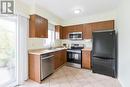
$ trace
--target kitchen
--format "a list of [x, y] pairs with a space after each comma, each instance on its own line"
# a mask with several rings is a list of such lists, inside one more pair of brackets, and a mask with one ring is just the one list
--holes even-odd
[[[88, 69], [92, 70], [92, 60], [91, 56], [92, 50], [92, 32], [97, 31], [101, 31], [107, 30], [105, 31], [114, 30], [114, 20], [99, 21], [99, 22], [88, 23], [77, 25], [66, 26], [56, 25], [55, 26], [48, 24], [48, 20], [38, 15], [35, 14], [30, 16], [29, 31], [29, 37], [32, 38], [49, 38], [51, 35], [51, 33], [49, 34], [48, 27], [48, 25], [51, 26], [50, 29], [54, 28], [52, 36], [50, 39], [51, 40], [49, 44], [49, 48], [30, 50], [29, 53], [29, 77], [30, 79], [38, 82], [41, 83], [41, 81], [45, 79], [45, 78], [53, 73], [57, 70], [64, 65], [65, 65], [81, 69], [81, 68]], [[60, 40], [61, 42], [62, 43], [58, 46], [57, 47], [55, 46], [54, 45], [53, 39]], [[47, 42], [49, 42], [49, 39], [47, 39]], [[115, 77], [117, 76], [112, 76]], [[42, 22], [39, 22], [40, 21]], [[48, 31], [48, 34], [47, 33]]]
[[[86, 1], [79, 0], [73, 1], [75, 0], [66, 1], [56, 0], [52, 1], [48, 0], [40, 0], [38, 1], [34, 0], [30, 1], [24, 0], [18, 0], [14, 1], [11, 1], [12, 5], [14, 5], [14, 10], [12, 14], [2, 13], [3, 10], [1, 10], [0, 27], [0, 43], [2, 43], [0, 49], [0, 87], [129, 87], [129, 62], [129, 42], [127, 39], [129, 36], [128, 30], [129, 32], [129, 13], [127, 9], [130, 5], [128, 4], [129, 0], [124, 1], [112, 0], [104, 0], [96, 1], [84, 0]], [[1, 1], [1, 3], [11, 3], [7, 2]]]

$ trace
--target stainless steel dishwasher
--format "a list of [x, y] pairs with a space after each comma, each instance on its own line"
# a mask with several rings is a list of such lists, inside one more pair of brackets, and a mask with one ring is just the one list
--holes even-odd
[[49, 53], [41, 55], [41, 80], [42, 80], [54, 72], [54, 63], [53, 65], [54, 61], [53, 63], [54, 58], [53, 60], [54, 57], [55, 56]]

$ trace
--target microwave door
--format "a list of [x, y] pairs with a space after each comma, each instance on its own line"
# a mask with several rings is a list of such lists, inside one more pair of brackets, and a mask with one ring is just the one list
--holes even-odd
[[74, 40], [81, 40], [82, 38], [82, 32], [74, 32], [69, 34], [69, 39]]

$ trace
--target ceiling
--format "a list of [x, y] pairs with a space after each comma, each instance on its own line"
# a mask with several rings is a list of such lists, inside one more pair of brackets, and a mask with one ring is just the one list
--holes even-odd
[[[116, 8], [117, 6], [117, 4], [119, 0], [35, 0], [35, 3], [38, 5], [51, 12], [59, 17], [64, 20], [73, 19], [83, 17], [85, 17], [96, 14], [103, 12], [110, 11]], [[73, 10], [75, 9], [81, 9], [81, 13], [79, 14], [74, 14]], [[34, 2], [31, 1], [33, 0], [21, 0], [28, 4], [34, 3]]]

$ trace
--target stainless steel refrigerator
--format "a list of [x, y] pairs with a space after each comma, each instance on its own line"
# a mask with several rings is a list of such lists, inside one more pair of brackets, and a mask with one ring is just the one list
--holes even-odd
[[96, 31], [92, 33], [93, 37], [93, 42], [92, 57], [92, 71], [95, 73], [103, 74], [106, 75], [111, 76], [116, 78], [117, 76], [117, 44], [116, 35], [114, 30], [109, 30], [105, 31]]

